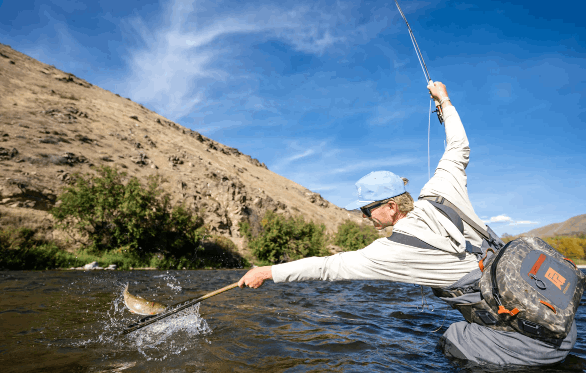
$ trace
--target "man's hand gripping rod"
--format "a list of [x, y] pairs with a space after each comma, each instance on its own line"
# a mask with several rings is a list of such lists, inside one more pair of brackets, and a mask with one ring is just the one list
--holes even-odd
[[[398, 9], [408, 28], [410, 36], [425, 77], [426, 81], [429, 85], [433, 85], [434, 83], [431, 78], [428, 71], [421, 52], [419, 48], [413, 33], [407, 20], [404, 14], [397, 1], [398, 0], [394, 0]], [[440, 102], [434, 98], [436, 109], [434, 112], [437, 113], [438, 119], [440, 121], [440, 125], [444, 123], [443, 117], [443, 113]]]

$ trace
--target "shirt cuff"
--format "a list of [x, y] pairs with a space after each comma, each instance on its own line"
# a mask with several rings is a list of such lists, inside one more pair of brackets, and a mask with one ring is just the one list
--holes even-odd
[[456, 115], [458, 114], [455, 107], [453, 105], [451, 106], [446, 107], [448, 108], [443, 109], [443, 115], [444, 121], [448, 118], [454, 115]]

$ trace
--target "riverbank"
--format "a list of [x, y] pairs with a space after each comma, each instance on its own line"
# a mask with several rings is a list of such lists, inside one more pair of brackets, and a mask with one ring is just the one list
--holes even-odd
[[176, 257], [155, 252], [138, 254], [124, 247], [113, 250], [97, 252], [86, 249], [80, 249], [72, 251], [66, 250], [55, 242], [46, 240], [35, 235], [34, 231], [25, 228], [0, 230], [0, 270], [37, 270], [60, 269], [83, 268], [90, 263], [96, 262], [96, 267], [106, 268], [113, 265], [118, 269], [126, 270], [142, 268], [167, 270], [165, 269], [200, 269], [223, 268], [243, 268], [250, 267], [249, 260], [240, 255], [235, 244], [222, 237], [209, 236], [198, 244], [189, 254]]

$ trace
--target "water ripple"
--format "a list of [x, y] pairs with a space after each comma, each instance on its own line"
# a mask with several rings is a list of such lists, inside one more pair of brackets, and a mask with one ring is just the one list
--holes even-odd
[[[121, 293], [123, 284], [129, 283], [133, 293], [168, 305], [206, 293], [236, 281], [245, 272], [231, 270], [208, 271], [61, 272], [57, 271], [27, 272], [0, 272], [0, 361], [4, 371], [17, 372], [41, 371], [62, 372], [78, 371], [101, 372], [179, 371], [184, 372], [264, 371], [269, 372], [409, 372], [502, 371], [448, 360], [437, 347], [438, 339], [451, 323], [463, 320], [457, 312], [446, 308], [426, 288], [424, 292], [432, 308], [421, 310], [421, 289], [415, 286], [382, 282], [318, 282], [294, 284], [267, 284], [258, 290], [236, 289], [205, 301], [167, 319], [124, 337], [119, 334], [122, 328], [140, 318], [125, 309]], [[564, 363], [540, 369], [521, 369], [522, 372], [577, 372], [586, 369], [586, 340], [579, 334], [577, 345]], [[586, 310], [580, 309], [576, 317], [579, 331], [586, 327]]]

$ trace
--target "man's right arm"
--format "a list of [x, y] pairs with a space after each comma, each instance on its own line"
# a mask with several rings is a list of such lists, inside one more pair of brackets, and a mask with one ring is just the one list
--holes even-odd
[[[442, 105], [445, 123], [446, 139], [446, 148], [433, 176], [421, 190], [420, 196], [442, 196], [458, 207], [461, 211], [472, 219], [480, 226], [485, 228], [484, 224], [476, 214], [469, 199], [467, 188], [467, 179], [466, 168], [469, 162], [470, 150], [469, 144], [464, 127], [456, 110], [449, 100], [445, 100], [448, 96], [445, 85], [436, 81], [433, 86], [427, 86], [433, 97], [439, 100], [444, 100]], [[480, 246], [482, 239], [472, 229], [465, 225], [465, 233], [466, 239], [471, 241], [473, 245]]]

